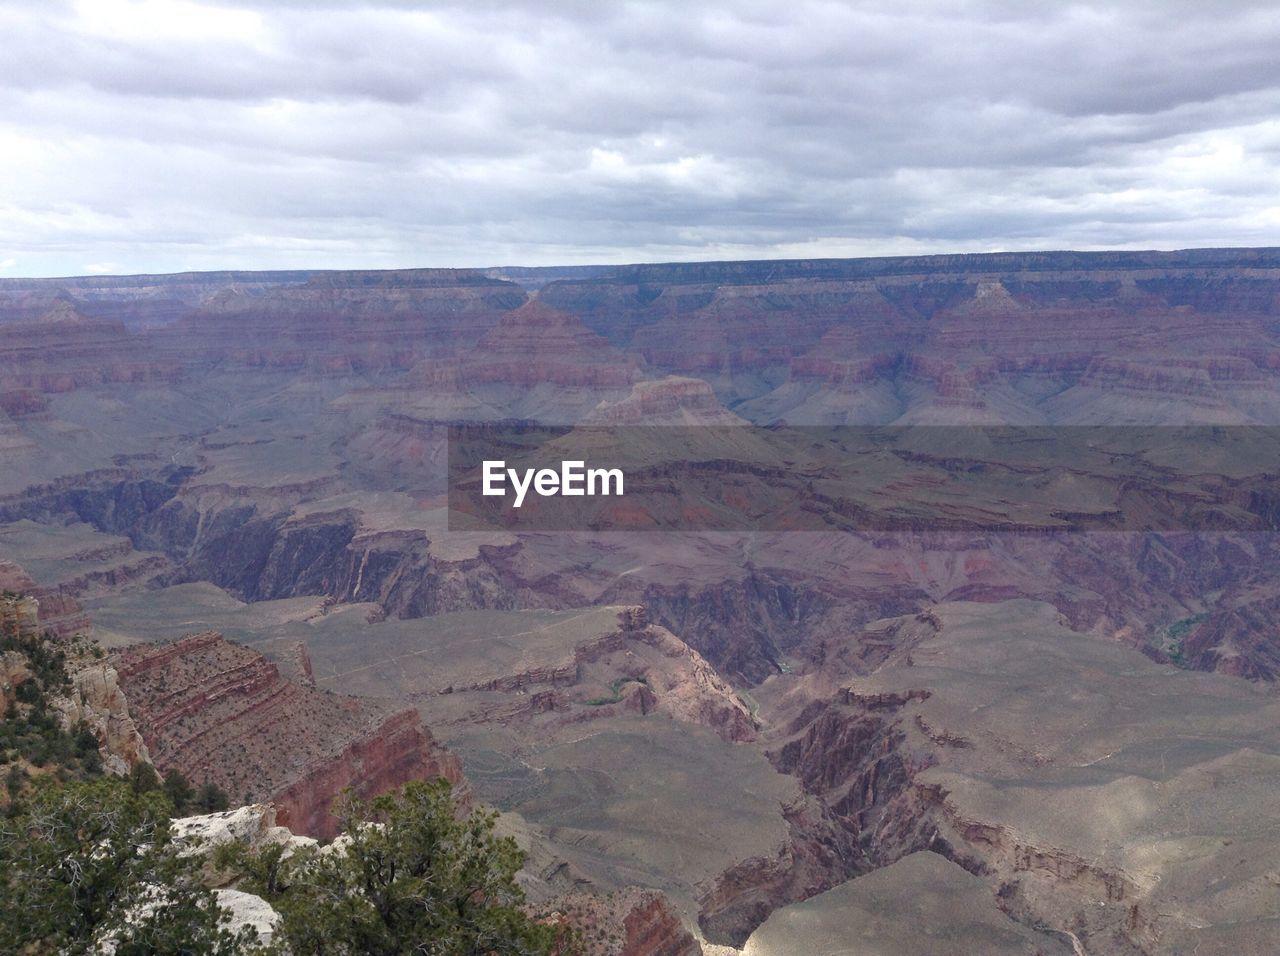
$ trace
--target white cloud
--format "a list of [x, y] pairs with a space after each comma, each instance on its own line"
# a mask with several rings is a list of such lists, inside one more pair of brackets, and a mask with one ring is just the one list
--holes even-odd
[[195, 40], [224, 40], [252, 44], [258, 41], [263, 32], [263, 18], [259, 13], [227, 6], [175, 0], [78, 0], [75, 4], [75, 30], [114, 42], [149, 44]]
[[0, 1], [6, 52], [0, 78], [0, 247], [22, 251], [22, 267], [36, 274], [67, 274], [91, 262], [128, 272], [229, 267], [446, 265], [877, 253], [1031, 247], [1155, 247], [1273, 242], [1280, 182], [1280, 18], [1269, 3], [1122, 2], [1046, 5], [990, 0], [840, 4], [817, 0], [684, 3], [502, 2], [381, 3], [118, 0], [32, 4]]

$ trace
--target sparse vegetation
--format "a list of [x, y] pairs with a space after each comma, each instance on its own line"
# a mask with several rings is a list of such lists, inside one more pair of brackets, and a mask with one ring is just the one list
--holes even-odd
[[4, 712], [0, 717], [0, 764], [10, 764], [5, 777], [5, 811], [11, 815], [19, 812], [21, 799], [31, 778], [48, 774], [65, 781], [90, 779], [102, 773], [102, 764], [96, 736], [82, 723], [68, 729], [51, 704], [51, 697], [68, 693], [70, 685], [65, 650], [51, 641], [23, 636], [12, 629], [6, 629], [0, 636], [0, 653], [17, 662], [21, 677], [16, 681]]
[[524, 857], [512, 839], [495, 836], [493, 812], [461, 809], [446, 781], [414, 782], [368, 802], [346, 795], [337, 811], [342, 823], [342, 851], [308, 848], [286, 855], [278, 845], [252, 854], [236, 844], [219, 852], [218, 863], [244, 873], [244, 889], [261, 894], [283, 915], [281, 939], [294, 956], [385, 956], [416, 952], [446, 955], [481, 954], [492, 956], [534, 956], [553, 953], [564, 943], [562, 927], [537, 921], [524, 910], [524, 896], [515, 879]]
[[80, 954], [99, 952], [104, 939], [114, 941], [117, 956], [173, 954], [187, 956], [237, 956], [254, 951], [256, 936], [250, 929], [234, 935], [221, 926], [215, 895], [201, 883], [199, 858], [179, 855], [169, 829], [170, 804], [161, 791], [136, 792], [128, 781], [105, 778], [90, 782], [41, 782], [20, 814], [0, 822], [0, 952]]
[[[69, 728], [52, 704], [55, 697], [69, 695], [73, 687], [68, 663], [88, 658], [100, 659], [104, 652], [96, 642], [82, 637], [70, 642], [21, 634], [17, 628], [8, 623], [0, 629], [0, 655], [17, 655], [22, 673], [12, 690], [12, 699], [0, 716], [0, 766], [7, 764], [0, 800], [11, 818], [23, 812], [23, 801], [35, 783], [47, 776], [62, 782], [95, 780], [104, 774], [98, 738], [83, 721]], [[163, 783], [152, 765], [139, 762], [131, 769], [127, 784], [135, 795], [163, 790], [175, 814], [216, 812], [227, 809], [230, 800], [220, 787], [207, 782], [195, 788], [177, 770], [169, 770]], [[0, 601], [13, 606], [23, 596], [5, 591]]]
[[643, 677], [628, 677], [616, 678], [610, 685], [610, 696], [591, 698], [584, 702], [588, 706], [602, 706], [620, 702], [622, 698], [621, 691], [626, 684], [632, 682], [647, 685], [647, 679]]
[[186, 808], [204, 814], [224, 811], [228, 809], [230, 801], [228, 796], [221, 788], [214, 784], [206, 782], [197, 789], [192, 803]]
[[1194, 627], [1206, 618], [1207, 614], [1201, 613], [1177, 621], [1166, 628], [1163, 648], [1170, 661], [1180, 667], [1185, 663], [1183, 649], [1183, 642]]
[[[196, 786], [174, 768], [161, 778], [150, 764], [138, 763], [124, 779], [104, 777], [95, 736], [85, 726], [63, 731], [48, 694], [70, 690], [64, 650], [48, 640], [22, 639], [6, 634], [5, 651], [21, 650], [24, 674], [0, 729], [3, 756], [9, 765], [3, 778], [8, 817], [0, 823], [0, 953], [90, 954], [110, 939], [118, 956], [231, 956], [265, 952], [250, 929], [232, 935], [222, 923], [214, 894], [202, 883], [202, 857], [178, 854], [168, 821], [177, 814], [226, 810], [229, 797], [212, 782]], [[494, 814], [483, 811], [461, 813], [446, 782], [412, 784], [368, 803], [348, 797], [341, 806], [345, 852], [305, 850], [285, 859], [279, 847], [238, 858], [248, 888], [263, 893], [282, 913], [281, 943], [294, 956], [420, 952], [528, 956], [566, 951], [567, 929], [529, 917], [515, 875], [524, 860], [514, 841], [493, 835]]]

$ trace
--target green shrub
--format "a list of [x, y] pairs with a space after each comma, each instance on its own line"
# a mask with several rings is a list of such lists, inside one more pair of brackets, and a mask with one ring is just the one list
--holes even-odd
[[477, 810], [463, 814], [445, 780], [430, 783], [417, 781], [367, 803], [348, 795], [339, 806], [345, 852], [337, 853], [305, 848], [286, 857], [279, 846], [251, 854], [234, 845], [220, 853], [220, 862], [244, 872], [248, 890], [263, 894], [283, 916], [281, 937], [294, 956], [387, 956], [416, 952], [455, 956], [484, 953], [490, 956], [538, 956], [555, 952], [558, 928], [537, 922], [523, 908], [524, 897], [515, 879], [524, 857], [512, 839], [494, 836], [495, 814]]
[[105, 779], [59, 785], [47, 780], [35, 788], [27, 809], [0, 824], [0, 953], [95, 953], [105, 938], [115, 941], [117, 956], [188, 954], [195, 956], [236, 956], [253, 951], [256, 936], [251, 929], [234, 936], [220, 925], [221, 914], [212, 893], [201, 882], [199, 857], [179, 855], [169, 830], [169, 804], [161, 792], [137, 793], [123, 780]]

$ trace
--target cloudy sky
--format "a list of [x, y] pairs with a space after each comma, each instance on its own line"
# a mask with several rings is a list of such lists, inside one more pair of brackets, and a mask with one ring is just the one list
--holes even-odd
[[1280, 244], [1280, 12], [1275, 3], [1174, 0], [1096, 3], [965, 0], [669, 2], [462, 0], [454, 3], [135, 0], [0, 0], [0, 276], [250, 268], [535, 264], [1054, 248], [1158, 248]]

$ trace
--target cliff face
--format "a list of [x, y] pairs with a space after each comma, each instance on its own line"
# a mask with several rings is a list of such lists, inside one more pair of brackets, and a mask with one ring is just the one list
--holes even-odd
[[72, 672], [72, 690], [68, 697], [54, 702], [69, 727], [83, 721], [97, 736], [106, 771], [122, 776], [127, 775], [131, 768], [141, 762], [151, 762], [151, 756], [129, 708], [129, 703], [119, 684], [119, 675], [108, 661], [89, 660]]
[[38, 614], [39, 606], [37, 601], [16, 587], [10, 587], [11, 577], [2, 590], [6, 593], [0, 603], [0, 635], [22, 639], [32, 639], [40, 634]]
[[578, 931], [582, 946], [577, 952], [584, 956], [702, 956], [703, 948], [688, 930], [666, 896], [659, 891], [631, 888], [605, 896], [573, 893], [549, 900], [544, 906], [554, 911], [557, 919]]
[[[83, 722], [96, 735], [106, 771], [123, 776], [140, 761], [149, 761], [149, 754], [133, 720], [113, 667], [98, 656], [102, 652], [81, 642], [71, 643], [70, 636], [88, 634], [90, 622], [75, 599], [37, 587], [24, 569], [10, 562], [0, 562], [0, 590], [18, 595], [0, 600], [0, 634], [28, 640], [39, 637], [61, 642], [69, 653], [66, 663], [72, 686], [66, 697], [53, 697], [50, 702], [68, 729]], [[0, 715], [6, 712], [16, 685], [26, 678], [21, 655], [8, 653], [0, 663]], [[32, 593], [44, 594], [42, 601]]]
[[370, 798], [411, 780], [443, 777], [456, 786], [464, 784], [461, 765], [454, 756], [437, 743], [422, 724], [415, 709], [407, 709], [392, 714], [343, 746], [328, 759], [318, 761], [296, 782], [275, 793], [271, 798], [278, 809], [280, 823], [300, 833], [324, 838], [333, 835], [335, 822], [328, 808], [349, 787], [361, 798]]
[[461, 366], [461, 378], [469, 384], [496, 383], [524, 387], [546, 384], [568, 387], [624, 388], [638, 379], [639, 371], [626, 356], [600, 336], [586, 328], [576, 316], [550, 307], [537, 299], [506, 314], [496, 326], [485, 333]]
[[1171, 648], [1171, 652], [1190, 666], [1200, 670], [1215, 670], [1254, 680], [1275, 681], [1280, 674], [1280, 637], [1277, 631], [1277, 614], [1280, 610], [1280, 597], [1273, 596], [1216, 609], [1201, 616], [1193, 624], [1181, 643]]
[[915, 786], [916, 775], [936, 761], [930, 750], [908, 745], [902, 707], [928, 692], [864, 696], [844, 690], [829, 700], [813, 700], [793, 721], [788, 734], [773, 732], [784, 741], [769, 752], [776, 769], [799, 778], [807, 797], [784, 809], [789, 839], [776, 856], [747, 860], [722, 874], [707, 887], [701, 902], [700, 923], [710, 940], [738, 945], [777, 907], [805, 899], [932, 843], [937, 828], [921, 809]]
[[185, 319], [150, 335], [162, 348], [186, 344], [198, 362], [222, 361], [248, 367], [301, 370], [315, 375], [407, 369], [430, 352], [452, 352], [473, 344], [486, 327], [527, 299], [518, 286], [466, 270], [408, 270], [400, 272], [337, 272], [312, 274], [304, 283], [277, 285], [260, 291], [229, 285], [210, 295]]
[[583, 424], [607, 426], [704, 425], [712, 426], [745, 425], [745, 421], [726, 409], [718, 400], [710, 386], [703, 380], [670, 376], [660, 380], [636, 383], [627, 397], [612, 402], [604, 401], [583, 420]]
[[141, 383], [172, 381], [180, 373], [180, 363], [139, 346], [140, 341], [119, 322], [83, 320], [0, 323], [0, 381], [4, 382], [5, 407], [9, 414], [27, 415], [42, 411], [45, 405], [42, 395], [68, 392], [88, 386], [115, 383]]
[[348, 786], [364, 797], [374, 795], [410, 779], [442, 776], [458, 784], [462, 779], [457, 759], [435, 743], [413, 713], [383, 704], [321, 691], [283, 679], [275, 666], [253, 650], [228, 643], [218, 634], [209, 631], [167, 645], [131, 647], [113, 654], [112, 661], [157, 769], [178, 768], [190, 779], [216, 783], [234, 797], [280, 803], [282, 822], [307, 835], [332, 837], [337, 823], [327, 812], [332, 799]]
[[[465, 535], [447, 532], [439, 512], [446, 423], [456, 420], [604, 421], [612, 424], [786, 422], [1276, 423], [1280, 406], [1280, 251], [1223, 250], [1170, 254], [1045, 254], [626, 267], [526, 275], [538, 294], [474, 273], [437, 271], [109, 278], [0, 285], [0, 524], [64, 573], [20, 617], [67, 638], [88, 626], [76, 598], [109, 602], [123, 589], [212, 582], [250, 603], [323, 595], [338, 612], [386, 624], [387, 660], [365, 668], [366, 644], [323, 626], [279, 634], [280, 641], [320, 637], [291, 680], [258, 655], [205, 634], [166, 647], [133, 648], [84, 673], [73, 707], [121, 750], [223, 785], [233, 796], [272, 799], [300, 830], [331, 833], [326, 803], [348, 783], [369, 794], [411, 776], [458, 773], [411, 712], [367, 698], [412, 693], [435, 728], [486, 753], [509, 743], [512, 779], [556, 777], [530, 767], [530, 743], [552, 739], [597, 747], [547, 801], [558, 811], [610, 757], [601, 735], [672, 742], [689, 727], [708, 739], [665, 783], [725, 752], [751, 755], [769, 776], [804, 788], [775, 814], [778, 844], [756, 845], [697, 877], [703, 927], [717, 939], [738, 941], [771, 910], [926, 847], [966, 866], [1010, 914], [1082, 935], [1094, 950], [1152, 947], [1215, 921], [1214, 911], [1271, 893], [1274, 852], [1249, 822], [1270, 813], [1270, 747], [1264, 735], [1223, 735], [1230, 714], [1250, 711], [1265, 690], [1223, 675], [1272, 682], [1279, 673], [1280, 545], [1271, 534], [1049, 534]], [[450, 640], [451, 621], [405, 622], [475, 610], [561, 613], [505, 642], [483, 621], [465, 642]], [[116, 540], [56, 554], [7, 526], [29, 521], [55, 532], [85, 523]], [[686, 945], [653, 903], [639, 903], [623, 936], [653, 947]], [[941, 640], [928, 609], [952, 601], [980, 602], [991, 614]], [[1017, 597], [1047, 602], [1062, 619], [1036, 618], [996, 652], [989, 647], [1019, 615]], [[626, 853], [559, 824], [558, 832], [615, 866]], [[1103, 714], [1090, 733], [1128, 751], [1124, 762], [1081, 743], [1079, 725]], [[1206, 869], [1194, 874], [1161, 853], [1174, 840], [1195, 848]], [[698, 801], [741, 809], [724, 787], [660, 815], [663, 828]], [[1221, 676], [1160, 671], [1146, 687], [1128, 681], [1171, 662]], [[1231, 887], [1179, 923], [1202, 886]], [[653, 621], [614, 620], [614, 605], [645, 605]], [[607, 606], [610, 619], [588, 629], [571, 615]], [[656, 747], [624, 768], [655, 778]], [[1184, 730], [1199, 699], [1198, 740], [1215, 740], [1197, 752]], [[143, 744], [123, 724], [120, 695], [131, 700]], [[1163, 830], [1194, 818], [1216, 822], [1171, 837]], [[1001, 682], [1030, 658], [1044, 670]], [[1173, 713], [1162, 689], [1183, 680]], [[367, 695], [364, 700], [314, 689], [312, 683]], [[1125, 843], [1139, 825], [1149, 827], [1143, 845]]]
[[[1250, 901], [1269, 870], [1270, 833], [1257, 829], [1250, 805], [1264, 793], [1277, 765], [1254, 751], [1277, 719], [1271, 695], [1225, 676], [1180, 673], [1145, 659], [1126, 648], [1073, 633], [1059, 613], [1035, 602], [1011, 601], [997, 605], [943, 604], [930, 614], [879, 622], [858, 636], [832, 640], [852, 645], [847, 655], [830, 654], [810, 673], [775, 680], [764, 704], [776, 718], [792, 717], [774, 732], [770, 752], [776, 766], [799, 777], [807, 794], [853, 843], [846, 876], [888, 866], [918, 850], [932, 850], [981, 878], [1004, 913], [1022, 923], [1073, 940], [1077, 951], [1108, 953], [1166, 952], [1200, 936], [1236, 941], [1244, 952], [1263, 929]], [[797, 895], [795, 872], [804, 872], [803, 857], [794, 854], [783, 866], [742, 868], [722, 876], [706, 899], [701, 920], [708, 933], [737, 941], [758, 913], [781, 901], [813, 895], [814, 882]], [[1228, 797], [1219, 786], [1220, 774], [1232, 774], [1237, 786]], [[1203, 840], [1197, 834], [1231, 830], [1233, 837]], [[1167, 811], [1172, 805], [1192, 808], [1177, 822]], [[1181, 847], [1202, 846], [1203, 853], [1188, 857]], [[838, 837], [816, 844], [838, 848]], [[851, 669], [867, 675], [846, 680]]]
[[749, 399], [740, 410], [763, 423], [783, 418], [790, 422], [1055, 422], [1168, 421], [1218, 423], [1275, 419], [1274, 407], [1244, 393], [1244, 382], [1271, 393], [1280, 347], [1267, 321], [1280, 300], [1280, 266], [1274, 250], [1214, 250], [1197, 253], [1095, 255], [1064, 253], [620, 267], [610, 274], [550, 283], [539, 293], [542, 300], [578, 315], [609, 340], [641, 355], [652, 368], [708, 378], [722, 396]]
[[22, 594], [21, 611], [25, 631], [31, 634], [50, 634], [57, 638], [64, 639], [90, 631], [90, 622], [79, 602], [63, 588], [51, 588], [40, 585], [20, 566], [12, 562], [0, 560], [0, 590]]
[[[468, 270], [414, 270], [360, 273], [217, 273], [120, 279], [0, 281], [0, 408], [14, 417], [43, 413], [45, 396], [102, 383], [170, 382], [215, 368], [264, 369], [305, 378], [394, 373], [419, 366], [418, 376], [440, 384], [440, 369], [457, 365], [462, 385], [614, 389], [666, 373], [701, 376], [763, 420], [822, 421], [841, 415], [850, 420], [888, 422], [909, 414], [934, 420], [1066, 422], [1151, 419], [1157, 395], [1207, 423], [1275, 419], [1267, 404], [1244, 390], [1275, 390], [1280, 347], [1268, 319], [1280, 306], [1280, 258], [1273, 249], [1161, 253], [1053, 253], [663, 265], [587, 270], [575, 279], [551, 272], [534, 300], [518, 285]], [[895, 383], [887, 394], [858, 394], [867, 382]], [[846, 392], [841, 409], [817, 392], [832, 388]]]
[[406, 369], [427, 355], [473, 346], [486, 328], [526, 300], [519, 286], [466, 270], [408, 270], [378, 273], [217, 273], [125, 278], [116, 282], [88, 279], [0, 281], [0, 406], [9, 415], [29, 415], [46, 410], [45, 396], [103, 384], [171, 383], [202, 373], [213, 365], [297, 371], [318, 376]]
[[[18, 652], [8, 651], [0, 655], [0, 713], [8, 714], [12, 705], [17, 701], [17, 688], [31, 676], [25, 657]], [[2, 610], [4, 604], [0, 604]]]

